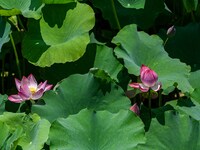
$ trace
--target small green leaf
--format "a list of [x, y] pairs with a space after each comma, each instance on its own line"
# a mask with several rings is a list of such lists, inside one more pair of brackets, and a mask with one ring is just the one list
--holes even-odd
[[107, 111], [99, 111], [95, 112], [87, 110], [83, 110], [76, 115], [72, 115], [65, 119], [61, 118], [53, 123], [50, 132], [50, 139], [51, 143], [49, 148], [53, 150], [60, 149], [66, 149], [75, 150], [79, 149], [86, 150], [116, 150], [132, 150], [137, 147], [138, 143], [145, 143], [144, 132], [144, 126], [141, 120], [132, 112], [128, 110], [122, 110], [115, 114], [113, 114]]
[[143, 64], [149, 67], [154, 70], [158, 75], [159, 79], [162, 83], [162, 87], [164, 90], [174, 85], [174, 83], [178, 83], [178, 88], [184, 92], [189, 92], [193, 91], [193, 89], [188, 81], [189, 74], [190, 70], [190, 67], [185, 64], [180, 62], [178, 59], [174, 59], [170, 58], [166, 52], [163, 47], [163, 42], [158, 36], [154, 35], [150, 36], [144, 32], [138, 32], [137, 29], [136, 25], [129, 25], [125, 27], [113, 38], [112, 42], [116, 44], [117, 46], [114, 51], [118, 58], [122, 58], [124, 60], [125, 66], [130, 74], [135, 74], [133, 75], [139, 76], [140, 72], [140, 68], [142, 64]]

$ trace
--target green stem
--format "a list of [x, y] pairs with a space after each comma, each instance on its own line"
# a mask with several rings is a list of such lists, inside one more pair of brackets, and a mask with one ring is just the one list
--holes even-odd
[[118, 18], [115, 6], [114, 1], [115, 0], [111, 0], [112, 10], [114, 14], [114, 17], [116, 21], [118, 29], [120, 30], [121, 28]]
[[20, 66], [19, 59], [15, 45], [13, 38], [11, 33], [8, 35], [10, 35], [10, 39], [13, 47], [16, 60], [16, 63], [18, 71], [19, 76], [21, 79], [21, 71]]
[[149, 89], [148, 99], [149, 107], [150, 115], [150, 119], [151, 117], [151, 91]]
[[169, 39], [168, 36], [163, 45], [165, 47], [166, 44]]

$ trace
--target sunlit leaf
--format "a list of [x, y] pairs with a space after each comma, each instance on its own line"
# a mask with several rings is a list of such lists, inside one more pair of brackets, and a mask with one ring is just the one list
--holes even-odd
[[32, 111], [47, 119], [50, 121], [53, 121], [60, 117], [66, 117], [71, 114], [77, 114], [81, 109], [88, 108], [96, 110], [107, 110], [113, 112], [117, 112], [121, 109], [129, 109], [130, 105], [130, 101], [125, 95], [121, 88], [114, 84], [108, 84], [103, 85], [99, 80], [95, 78], [90, 74], [80, 75], [76, 74], [69, 77], [63, 80], [54, 91], [50, 91], [46, 93], [42, 99], [45, 101], [45, 105], [34, 105]]
[[[86, 47], [90, 40], [88, 31], [89, 32], [94, 25], [94, 13], [90, 6], [83, 4], [78, 3], [74, 9], [69, 9], [63, 21], [62, 17], [58, 18], [56, 13], [57, 11], [53, 12], [55, 17], [62, 23], [61, 27], [58, 27], [58, 22], [54, 23], [50, 17], [47, 11], [51, 11], [50, 7], [47, 7], [46, 14], [47, 17], [44, 16], [40, 21], [40, 30], [38, 32], [37, 23], [33, 22], [31, 26], [30, 31], [24, 41], [23, 54], [30, 62], [41, 67], [50, 66], [55, 63], [62, 63], [75, 61], [81, 57], [86, 52]], [[65, 4], [66, 6], [71, 5], [71, 4]], [[53, 8], [57, 6], [52, 6]], [[66, 14], [61, 15], [64, 16]], [[48, 20], [48, 22], [45, 21]]]
[[122, 58], [124, 60], [125, 66], [130, 74], [135, 74], [133, 75], [139, 76], [140, 72], [140, 68], [142, 64], [143, 64], [149, 67], [154, 70], [158, 75], [159, 79], [162, 83], [162, 87], [164, 90], [170, 87], [176, 83], [178, 83], [178, 88], [184, 92], [191, 92], [193, 89], [188, 81], [189, 73], [190, 69], [186, 64], [182, 63], [177, 59], [174, 59], [170, 58], [166, 52], [163, 47], [163, 42], [158, 36], [154, 35], [150, 36], [144, 32], [138, 32], [137, 29], [136, 25], [129, 25], [125, 27], [114, 37], [112, 42], [116, 44], [117, 46], [114, 51], [118, 58]]
[[[56, 121], [52, 125], [50, 133], [50, 140], [51, 142], [50, 147], [52, 150], [61, 149], [66, 149], [75, 150], [79, 149], [86, 150], [92, 150], [96, 149], [107, 150], [117, 150], [117, 149], [121, 150], [123, 149], [128, 150], [132, 150], [137, 147], [139, 143], [145, 143], [144, 132], [144, 126], [141, 120], [132, 112], [128, 110], [126, 111], [121, 111], [115, 114], [113, 114], [107, 111], [99, 111], [95, 112], [87, 110], [82, 110], [79, 114], [70, 116], [66, 119], [61, 118]], [[58, 138], [60, 137], [66, 137], [64, 138]]]

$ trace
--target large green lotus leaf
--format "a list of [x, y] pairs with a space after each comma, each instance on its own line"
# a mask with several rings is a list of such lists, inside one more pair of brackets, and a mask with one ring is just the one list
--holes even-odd
[[144, 32], [138, 32], [137, 29], [136, 25], [131, 24], [125, 27], [113, 38], [112, 42], [116, 44], [117, 46], [114, 51], [118, 58], [122, 58], [124, 60], [125, 66], [130, 74], [135, 74], [133, 75], [139, 76], [140, 70], [141, 65], [143, 64], [149, 67], [154, 70], [158, 75], [159, 79], [162, 83], [162, 88], [165, 90], [170, 87], [173, 86], [174, 83], [178, 83], [178, 88], [184, 92], [188, 92], [193, 90], [193, 89], [188, 81], [189, 71], [190, 73], [190, 68], [186, 64], [182, 63], [177, 59], [174, 59], [170, 58], [166, 52], [163, 47], [163, 42], [158, 36], [154, 35], [150, 36]]
[[76, 2], [76, 0], [44, 0], [42, 1], [46, 4], [64, 4], [72, 2]]
[[200, 69], [200, 61], [199, 57], [200, 53], [199, 48], [200, 50], [200, 35], [199, 37], [200, 31], [200, 23], [191, 23], [187, 25], [179, 27], [180, 26], [176, 26], [176, 32], [175, 36], [169, 39], [165, 46], [166, 51], [168, 52], [170, 57], [176, 58], [180, 58], [181, 61], [186, 63], [191, 66], [192, 70], [195, 70]]
[[43, 100], [45, 101], [45, 105], [35, 105], [32, 107], [32, 111], [49, 120], [49, 121], [53, 121], [60, 117], [66, 117], [71, 114], [77, 114], [81, 109], [88, 108], [98, 110], [108, 110], [112, 112], [117, 112], [121, 109], [129, 109], [130, 105], [130, 101], [124, 94], [123, 90], [119, 87], [113, 84], [104, 85], [97, 79], [92, 76], [92, 74], [87, 74], [83, 75], [75, 74], [63, 80], [54, 91], [50, 91], [45, 93]]
[[196, 11], [198, 4], [198, 0], [183, 0], [183, 3], [186, 10], [188, 12]]
[[200, 149], [200, 122], [195, 120], [187, 115], [185, 114], [180, 113], [172, 111], [167, 111], [169, 112], [165, 112], [165, 125], [161, 125], [156, 119], [152, 119], [150, 128], [148, 132], [146, 133], [146, 137], [147, 141], [144, 145], [140, 145], [139, 149], [144, 150], [153, 150], [157, 149], [168, 150], [187, 150], [189, 149], [196, 150]]
[[0, 10], [0, 15], [5, 16], [11, 16], [21, 14], [25, 17], [30, 18], [39, 19], [41, 16], [41, 9], [44, 5], [42, 4], [42, 0], [11, 0], [2, 0], [0, 1], [0, 5], [2, 8]]
[[[113, 53], [113, 49], [106, 46], [100, 45], [98, 45], [97, 48], [96, 55], [94, 63], [94, 68], [91, 70], [95, 73], [94, 74], [101, 78], [105, 78], [104, 76], [108, 75], [112, 80], [118, 81], [117, 76], [120, 71], [121, 71], [123, 66], [120, 64], [118, 60], [114, 57]], [[102, 75], [98, 73], [103, 72]]]
[[4, 123], [0, 121], [0, 134], [1, 132], [0, 141], [0, 149], [2, 149], [2, 148], [4, 144], [4, 143], [8, 137], [9, 135], [9, 127]]
[[64, 118], [60, 118], [53, 123], [50, 132], [50, 148], [53, 150], [59, 149], [60, 150], [68, 149], [73, 150], [81, 149], [82, 150], [123, 150], [132, 150], [137, 147], [139, 143], [145, 143], [144, 132], [144, 126], [141, 120], [132, 112], [128, 110], [122, 110], [115, 114], [113, 114], [107, 111], [99, 111], [95, 112], [86, 109], [82, 111], [76, 115], [72, 115], [65, 119]]
[[17, 145], [20, 145], [21, 146], [23, 150], [39, 150], [43, 148], [45, 142], [47, 141], [50, 127], [50, 123], [46, 120], [44, 119], [40, 119], [40, 117], [38, 115], [34, 114], [29, 116], [23, 113], [13, 113], [7, 112], [0, 116], [0, 122], [4, 122], [8, 127], [9, 131], [9, 135], [3, 145], [3, 149], [7, 150], [14, 149], [15, 149]]
[[[86, 52], [86, 47], [90, 40], [88, 31], [91, 30], [94, 25], [94, 13], [91, 7], [85, 4], [77, 3], [76, 7], [68, 10], [66, 15], [63, 21], [61, 17], [57, 17], [58, 11], [53, 12], [51, 8], [55, 6], [49, 7], [44, 7], [46, 14], [40, 21], [40, 32], [37, 28], [37, 24], [35, 21], [30, 27], [30, 31], [23, 43], [23, 55], [32, 63], [41, 67], [50, 66], [55, 63], [62, 63], [75, 61], [81, 57]], [[49, 12], [54, 13], [54, 17], [58, 20], [60, 19], [62, 23], [61, 27], [58, 27], [58, 23], [52, 27], [53, 22], [51, 20], [48, 12]], [[62, 7], [61, 12], [61, 16], [63, 16], [63, 7], [56, 5], [58, 8]], [[70, 5], [71, 8], [71, 3], [65, 4], [66, 8]], [[47, 11], [45, 8], [49, 8], [49, 10]]]
[[9, 37], [10, 31], [11, 33], [10, 27], [11, 29], [11, 25], [7, 22], [3, 21], [2, 17], [0, 17], [0, 22], [1, 26], [0, 31], [0, 53], [3, 45], [3, 44], [7, 43], [10, 39]]
[[139, 9], [144, 8], [145, 4], [145, 0], [118, 0], [123, 7], [128, 8], [134, 8]]
[[[108, 20], [112, 28], [117, 29], [119, 29], [129, 24], [133, 24], [133, 23], [137, 24], [140, 28], [145, 29], [149, 28], [150, 27], [154, 24], [155, 20], [159, 14], [165, 10], [164, 1], [158, 0], [154, 0], [153, 4], [152, 1], [153, 0], [146, 0], [145, 3], [144, 9], [137, 9], [131, 8], [133, 9], [128, 9], [122, 6], [118, 1], [119, 0], [93, 0], [93, 2], [94, 6], [100, 9], [101, 9], [103, 17]], [[139, 0], [132, 0], [133, 2], [138, 1], [139, 4]], [[141, 3], [145, 1], [141, 0]], [[131, 0], [126, 0], [126, 1], [130, 1]]]

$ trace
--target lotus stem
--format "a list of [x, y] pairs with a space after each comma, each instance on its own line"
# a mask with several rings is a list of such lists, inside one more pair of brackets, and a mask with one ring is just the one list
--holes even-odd
[[169, 39], [168, 36], [163, 45], [165, 48], [166, 43], [167, 43]]
[[117, 14], [115, 6], [114, 0], [111, 0], [112, 9], [114, 14], [114, 17], [116, 21], [118, 29], [120, 30], [121, 28]]
[[16, 60], [16, 63], [18, 71], [19, 76], [21, 79], [21, 73], [20, 66], [19, 59], [15, 45], [13, 38], [11, 33], [9, 34], [10, 36], [11, 42], [13, 47]]
[[3, 95], [5, 91], [4, 86], [4, 79], [5, 65], [5, 56], [3, 56], [2, 59], [2, 74], [1, 72], [2, 78], [2, 93]]

